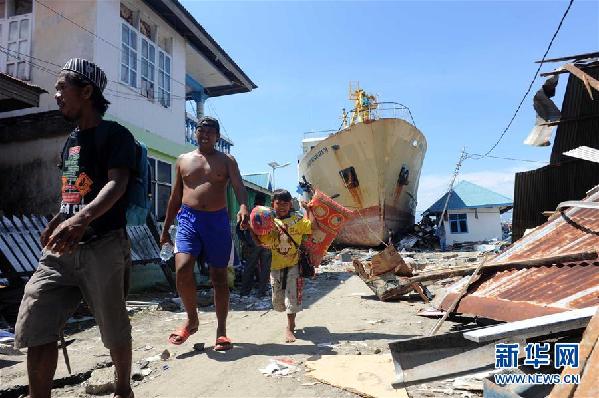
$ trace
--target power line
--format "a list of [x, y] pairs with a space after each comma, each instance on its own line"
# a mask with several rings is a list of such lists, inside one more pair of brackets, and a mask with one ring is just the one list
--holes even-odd
[[[487, 155], [487, 158], [499, 159], [504, 160], [519, 161], [524, 162], [539, 163], [545, 164], [549, 163], [545, 161], [541, 161], [525, 159], [506, 157]], [[480, 154], [475, 154], [467, 153], [467, 159], [481, 160], [481, 159], [485, 158], [485, 156], [484, 156]]]
[[[34, 0], [34, 1], [60, 17], [71, 23], [79, 28], [84, 31], [105, 43], [112, 47], [116, 49], [120, 54], [122, 51], [121, 47], [116, 45], [84, 27], [79, 24], [71, 19], [65, 16], [61, 13], [55, 10], [51, 7], [39, 0]], [[171, 75], [171, 80], [185, 87], [186, 87], [186, 84], [179, 81], [175, 79]]]
[[[0, 45], [0, 52], [20, 60], [20, 57], [15, 57], [15, 54], [30, 58], [27, 63], [36, 68], [55, 77], [59, 77], [60, 72], [35, 63], [30, 59], [34, 59], [44, 63], [62, 68], [62, 66], [49, 61], [31, 56], [8, 49]], [[128, 94], [108, 87], [103, 91], [112, 97], [132, 100], [147, 101], [148, 97], [143, 96], [140, 94]], [[182, 100], [187, 101], [187, 97], [172, 95], [170, 95], [171, 100]], [[111, 80], [109, 81], [111, 82], [119, 84], [121, 83]]]
[[537, 78], [544, 61], [553, 44], [554, 40], [559, 32], [566, 17], [574, 1], [575, 0], [570, 0], [568, 6], [563, 15], [555, 32], [552, 37], [544, 54], [542, 58], [531, 82], [522, 99], [516, 109], [513, 115], [508, 124], [503, 131], [496, 142], [492, 145], [490, 149], [483, 155], [479, 159], [486, 157], [497, 147], [507, 132], [510, 128], [518, 113], [525, 100], [529, 94]]

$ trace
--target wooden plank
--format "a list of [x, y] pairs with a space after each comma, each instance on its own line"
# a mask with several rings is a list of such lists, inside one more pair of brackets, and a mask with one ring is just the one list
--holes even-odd
[[[578, 368], [565, 367], [562, 372], [562, 380], [565, 375], [582, 375], [585, 381], [584, 375], [587, 373], [586, 364], [592, 365], [593, 364], [588, 362], [592, 352], [597, 351], [597, 347], [596, 346], [599, 339], [599, 308], [590, 321], [582, 337], [579, 350], [579, 364]], [[549, 398], [569, 398], [573, 396], [577, 386], [574, 384], [559, 384], [554, 387], [549, 396]], [[588, 382], [595, 382], [597, 381], [592, 379]]]
[[144, 256], [140, 249], [138, 244], [138, 240], [135, 226], [128, 226], [127, 229], [128, 235], [130, 240], [131, 246], [136, 252], [138, 256], [138, 259], [140, 259]]
[[556, 62], [572, 60], [577, 60], [591, 58], [597, 57], [599, 56], [599, 52], [588, 52], [590, 53], [586, 53], [563, 57], [550, 59], [546, 59], [542, 61], [535, 61], [535, 63], [543, 63]]
[[134, 228], [138, 246], [139, 247], [142, 254], [142, 260], [146, 260], [151, 257], [151, 253], [147, 250], [147, 248], [144, 244], [144, 237], [142, 227], [136, 226]]
[[0, 232], [0, 250], [10, 264], [14, 271], [18, 273], [25, 273], [27, 272], [17, 255], [10, 246], [13, 246], [13, 242], [8, 235], [6, 237], [4, 233]]
[[37, 227], [41, 234], [46, 227], [48, 223], [45, 217], [35, 216], [37, 215], [31, 215], [31, 220], [36, 227]]
[[430, 336], [434, 335], [449, 315], [451, 313], [454, 311], [462, 297], [467, 291], [470, 285], [478, 279], [479, 272], [486, 262], [488, 257], [484, 257], [486, 258], [479, 264], [470, 277], [466, 283], [461, 287], [456, 296], [454, 300], [448, 308], [444, 315], [442, 316], [428, 333], [427, 335]]
[[564, 331], [577, 329], [586, 327], [589, 321], [596, 312], [597, 307], [590, 307], [588, 308], [578, 309], [519, 321], [506, 323], [472, 331], [466, 332], [462, 335], [467, 339], [479, 343], [481, 343], [514, 337], [519, 337], [526, 338], [552, 334]]
[[150, 253], [149, 258], [153, 259], [154, 260], [160, 257], [158, 247], [153, 237], [149, 232], [145, 232], [146, 240], [145, 238], [144, 244], [145, 244], [148, 251]]
[[15, 241], [18, 242], [20, 248], [29, 262], [28, 264], [28, 268], [32, 273], [37, 267], [39, 257], [36, 253], [34, 249], [35, 245], [32, 240], [28, 235], [26, 231], [23, 231], [23, 227], [20, 221], [16, 223], [4, 216], [3, 221], [9, 232], [13, 234]]
[[[529, 260], [520, 260], [497, 263], [492, 262], [482, 267], [481, 272], [485, 272], [491, 270], [506, 268], [524, 268], [554, 264], [590, 260], [594, 260], [598, 258], [596, 250], [595, 251], [585, 252], [556, 256], [547, 257]], [[402, 284], [412, 284], [418, 282], [437, 280], [455, 276], [469, 275], [478, 267], [474, 265], [472, 266], [452, 269], [427, 273], [426, 272], [409, 278], [400, 278]]]
[[[6, 217], [2, 217], [0, 220], [0, 232], [4, 237], [6, 243], [9, 247], [17, 259], [21, 267], [25, 272], [29, 272], [32, 267], [32, 259], [29, 258], [27, 251], [23, 249], [24, 243], [20, 235], [14, 232], [14, 226], [12, 226], [10, 221]], [[37, 260], [35, 260], [35, 264], [37, 264]]]
[[13, 222], [16, 227], [21, 230], [24, 239], [28, 245], [32, 252], [38, 260], [41, 255], [41, 250], [40, 235], [38, 231], [30, 225], [26, 225], [22, 220], [15, 216], [13, 216]]
[[592, 100], [592, 93], [590, 90], [589, 86], [593, 88], [599, 92], [599, 81], [589, 75], [579, 68], [572, 64], [567, 64], [563, 67], [572, 74], [582, 80], [590, 94]]
[[130, 243], [131, 249], [131, 259], [133, 263], [135, 263], [139, 262], [141, 258], [137, 248], [137, 246], [134, 240], [132, 229], [134, 227], [130, 226], [129, 226], [126, 228]]

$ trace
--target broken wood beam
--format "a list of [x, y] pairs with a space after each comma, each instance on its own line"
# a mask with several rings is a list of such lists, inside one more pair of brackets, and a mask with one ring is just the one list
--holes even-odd
[[576, 60], [592, 58], [599, 57], [599, 52], [588, 52], [590, 53], [586, 53], [569, 56], [562, 57], [550, 59], [535, 61], [535, 63], [542, 63], [559, 62], [563, 61]]
[[572, 64], [567, 64], [562, 67], [575, 76], [582, 80], [592, 100], [593, 98], [592, 91], [590, 90], [590, 86], [596, 90], [599, 91], [599, 81], [589, 75], [579, 68]]
[[461, 287], [456, 297], [445, 313], [432, 328], [427, 335], [432, 337], [438, 330], [449, 315], [451, 313], [454, 311], [462, 297], [466, 294], [468, 288], [474, 281], [478, 279], [479, 272], [487, 261], [488, 257], [486, 256], [484, 260], [479, 264], [472, 274], [468, 280], [466, 284]]
[[[516, 268], [540, 266], [557, 263], [563, 263], [579, 261], [594, 260], [599, 257], [596, 251], [585, 252], [547, 257], [528, 260], [519, 260], [497, 263], [488, 263], [480, 270], [485, 272], [490, 270], [513, 267]], [[400, 278], [403, 284], [411, 284], [417, 282], [422, 282], [443, 279], [455, 276], [462, 276], [471, 274], [478, 266], [474, 265], [473, 266], [458, 268], [430, 273], [424, 273], [408, 278]]]
[[466, 332], [463, 334], [464, 338], [478, 343], [482, 343], [515, 337], [528, 338], [552, 334], [586, 327], [590, 320], [597, 311], [597, 307], [590, 307], [579, 309], [542, 316], [519, 321], [505, 323], [489, 327]]
[[578, 375], [582, 376], [580, 384], [557, 384], [550, 393], [549, 398], [554, 398], [587, 397], [597, 396], [597, 389], [596, 376], [591, 373], [597, 373], [597, 360], [591, 360], [592, 355], [598, 356], [599, 351], [599, 308], [589, 322], [580, 342], [579, 357], [579, 365], [577, 368], [565, 367], [562, 372], [562, 378], [566, 375]]
[[[566, 69], [562, 67], [560, 68], [550, 72], [546, 72], [540, 73], [540, 76], [545, 77], [553, 76], [561, 74], [570, 73], [570, 71], [566, 70]], [[592, 69], [597, 68], [599, 67], [599, 63], [592, 63], [594, 64], [583, 65], [579, 65], [581, 68], [581, 70], [588, 70]]]

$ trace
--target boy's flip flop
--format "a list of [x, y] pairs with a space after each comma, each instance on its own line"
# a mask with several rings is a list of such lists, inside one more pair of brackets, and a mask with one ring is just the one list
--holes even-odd
[[221, 336], [216, 339], [216, 343], [214, 347], [215, 352], [216, 351], [225, 351], [229, 350], [233, 348], [232, 340], [225, 336]]
[[175, 345], [180, 345], [184, 343], [190, 336], [191, 335], [197, 332], [198, 328], [195, 328], [190, 330], [186, 327], [183, 327], [178, 330], [170, 334], [168, 341], [172, 344]]

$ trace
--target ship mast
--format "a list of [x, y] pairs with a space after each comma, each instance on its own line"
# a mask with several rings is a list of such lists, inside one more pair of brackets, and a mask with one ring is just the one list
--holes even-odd
[[343, 109], [342, 119], [343, 119], [343, 128], [362, 122], [367, 122], [374, 119], [374, 111], [378, 106], [377, 100], [376, 96], [367, 94], [364, 90], [359, 87], [359, 82], [350, 82], [349, 91], [349, 99], [354, 102], [354, 108], [351, 112], [349, 122], [345, 109]]

